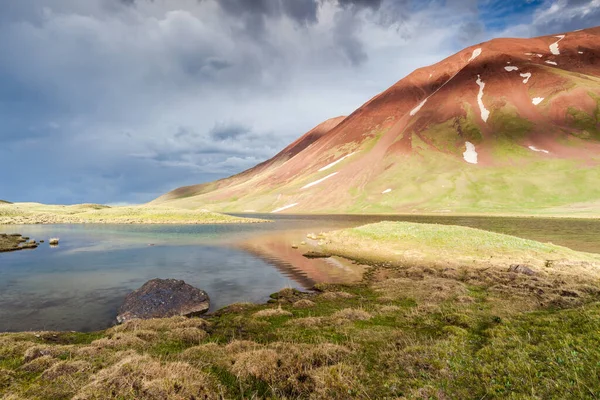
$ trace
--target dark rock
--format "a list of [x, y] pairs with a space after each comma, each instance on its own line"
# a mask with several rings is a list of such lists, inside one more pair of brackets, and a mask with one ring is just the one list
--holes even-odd
[[320, 252], [314, 251], [310, 251], [308, 252], [303, 254], [304, 257], [309, 258], [327, 258], [331, 257], [331, 254]]
[[122, 323], [132, 319], [139, 319], [162, 318], [177, 316], [193, 316], [200, 315], [208, 311], [210, 304], [210, 300], [208, 294], [204, 291], [187, 284], [183, 280], [169, 279], [154, 279], [144, 284], [142, 287], [127, 295], [119, 311], [117, 318], [117, 323]]
[[514, 264], [510, 266], [508, 271], [511, 272], [524, 274], [530, 276], [536, 275], [538, 273], [530, 267], [526, 265], [518, 264]]

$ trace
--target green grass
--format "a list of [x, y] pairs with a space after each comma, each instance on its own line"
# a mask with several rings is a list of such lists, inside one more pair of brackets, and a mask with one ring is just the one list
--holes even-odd
[[234, 217], [204, 210], [191, 210], [160, 206], [141, 206], [111, 207], [93, 204], [86, 204], [69, 206], [51, 205], [46, 205], [35, 203], [18, 203], [9, 205], [0, 205], [0, 224], [63, 223], [104, 223], [127, 224], [142, 224], [146, 223], [161, 224], [201, 224], [224, 223], [243, 223], [266, 222], [262, 220]]
[[573, 126], [580, 131], [576, 136], [586, 139], [592, 138], [595, 139], [600, 139], [600, 121], [598, 107], [596, 110], [595, 115], [591, 115], [575, 107], [569, 107], [567, 113], [570, 118], [570, 121]]
[[323, 245], [324, 250], [328, 253], [359, 260], [374, 260], [394, 262], [419, 262], [455, 264], [477, 262], [491, 265], [495, 264], [526, 263], [541, 266], [546, 264], [548, 260], [568, 259], [582, 261], [600, 261], [600, 256], [589, 253], [576, 252], [568, 248], [486, 231], [477, 229], [458, 226], [401, 222], [382, 222], [328, 233]]

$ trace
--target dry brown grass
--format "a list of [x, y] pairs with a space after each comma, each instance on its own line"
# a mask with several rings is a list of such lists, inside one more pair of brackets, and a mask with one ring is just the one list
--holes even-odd
[[161, 363], [148, 356], [137, 355], [128, 357], [106, 369], [102, 370], [92, 377], [92, 381], [81, 389], [74, 398], [75, 400], [132, 399], [179, 400], [196, 398], [209, 399], [218, 399], [222, 390], [210, 377], [186, 363], [178, 362]]
[[196, 328], [177, 328], [169, 331], [168, 336], [170, 340], [174, 340], [183, 342], [187, 344], [199, 344], [208, 337], [208, 334], [203, 330]]
[[192, 328], [205, 329], [211, 324], [203, 318], [188, 318], [181, 316], [176, 316], [176, 317], [161, 319], [146, 319], [148, 320], [137, 319], [131, 320], [121, 325], [118, 325], [107, 331], [110, 332], [133, 332], [141, 330], [152, 331], [169, 331], [174, 329], [187, 328]]
[[29, 347], [22, 353], [24, 357], [24, 362], [29, 362], [38, 358], [45, 356], [49, 356], [53, 358], [56, 358], [62, 355], [68, 355], [72, 353], [74, 349], [74, 346], [56, 345], [37, 345], [33, 343], [28, 343]]
[[382, 306], [378, 308], [378, 312], [383, 314], [392, 313], [396, 313], [401, 311], [402, 309], [401, 307], [390, 305], [385, 305], [387, 306]]
[[396, 300], [404, 298], [410, 298], [420, 302], [424, 301], [431, 302], [441, 302], [455, 297], [467, 295], [467, 291], [464, 283], [449, 279], [426, 276], [422, 279], [400, 278], [387, 279], [374, 284], [373, 288], [384, 297]]
[[250, 340], [233, 340], [224, 347], [225, 351], [230, 354], [235, 354], [250, 351], [257, 350], [263, 347], [262, 345]]
[[332, 320], [337, 321], [365, 321], [371, 319], [372, 315], [364, 310], [360, 309], [351, 308], [348, 308], [335, 312], [331, 317]]
[[55, 380], [62, 377], [66, 376], [70, 376], [76, 374], [82, 374], [91, 373], [93, 369], [92, 365], [89, 362], [81, 360], [77, 360], [75, 361], [62, 361], [54, 364], [44, 371], [42, 375], [41, 374], [42, 379], [51, 380]]
[[141, 348], [145, 347], [148, 343], [138, 337], [133, 333], [119, 333], [121, 332], [112, 334], [108, 337], [96, 340], [92, 342], [92, 346], [99, 348], [120, 349], [124, 350], [134, 348]]
[[265, 318], [283, 316], [292, 316], [292, 313], [288, 311], [279, 308], [275, 309], [265, 309], [257, 312], [252, 315], [256, 318]]
[[46, 370], [51, 367], [59, 361], [49, 355], [45, 355], [34, 359], [20, 367], [21, 370], [31, 373], [40, 373]]
[[362, 373], [358, 367], [342, 363], [335, 365], [322, 367], [314, 370], [310, 374], [314, 384], [313, 390], [310, 396], [311, 399], [338, 399], [363, 398], [370, 398], [360, 383], [359, 377]]
[[307, 317], [303, 318], [299, 318], [288, 321], [287, 324], [290, 325], [299, 327], [310, 328], [317, 327], [325, 325], [325, 321], [326, 322], [324, 317]]
[[332, 300], [346, 299], [350, 299], [355, 297], [354, 295], [346, 292], [340, 291], [336, 292], [326, 292], [319, 295], [319, 298], [325, 300], [334, 301]]
[[267, 347], [240, 353], [234, 356], [231, 372], [243, 380], [254, 378], [267, 382], [279, 396], [305, 397], [311, 394], [317, 388], [315, 380], [311, 378], [311, 373], [320, 368], [337, 364], [350, 354], [349, 350], [342, 346], [327, 343], [316, 345], [311, 345], [279, 342], [275, 342]]
[[239, 353], [234, 358], [234, 363], [230, 370], [238, 377], [245, 378], [254, 377], [265, 381], [271, 383], [275, 382], [279, 372], [280, 356], [276, 351], [269, 349], [260, 349]]
[[2, 368], [0, 368], [0, 389], [4, 389], [10, 386], [14, 379], [15, 372]]
[[181, 360], [199, 368], [204, 368], [212, 366], [217, 366], [222, 368], [226, 368], [230, 366], [232, 361], [231, 355], [226, 351], [224, 347], [214, 343], [207, 343], [201, 345], [192, 347], [185, 350], [181, 355]]
[[307, 308], [311, 308], [315, 306], [315, 304], [313, 301], [306, 299], [301, 299], [303, 300], [299, 300], [293, 303], [293, 307], [296, 308], [303, 309]]

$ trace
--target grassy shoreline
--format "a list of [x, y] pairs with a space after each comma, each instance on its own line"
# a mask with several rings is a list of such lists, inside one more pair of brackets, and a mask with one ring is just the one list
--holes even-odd
[[[515, 218], [538, 219], [569, 219], [596, 220], [600, 219], [600, 213], [593, 212], [581, 214], [565, 214], [555, 213], [545, 214], [523, 213], [509, 213], [505, 212], [497, 213], [486, 213], [482, 212], [472, 213], [436, 212], [407, 212], [385, 213], [332, 213], [308, 212], [304, 213], [300, 212], [292, 212], [288, 213], [281, 213], [281, 215], [294, 216], [350, 216], [403, 217], [475, 217], [498, 218]], [[253, 212], [231, 211], [225, 211], [231, 214], [254, 215], [260, 215], [271, 214], [267, 212]]]
[[259, 223], [268, 221], [260, 219], [236, 217], [203, 210], [190, 210], [152, 206], [130, 206], [112, 207], [94, 204], [85, 204], [68, 206], [56, 205], [46, 205], [35, 203], [17, 203], [15, 204], [0, 204], [0, 225], [5, 224], [9, 225], [22, 224], [218, 224], [241, 223]]
[[[17, 398], [135, 399], [232, 398], [395, 398], [420, 399], [477, 398], [591, 398], [600, 396], [600, 348], [600, 288], [597, 255], [467, 228], [421, 226], [415, 231], [412, 223], [384, 223], [321, 234], [314, 246], [344, 254], [371, 265], [361, 282], [350, 285], [317, 284], [314, 292], [304, 293], [284, 288], [267, 304], [234, 304], [204, 318], [178, 318], [130, 322], [99, 333], [42, 332], [0, 334], [0, 397]], [[432, 254], [462, 252], [470, 257], [453, 264], [431, 263], [428, 258], [404, 258], [403, 243], [412, 246], [417, 243]], [[483, 264], [479, 260], [504, 249], [503, 244], [514, 248], [511, 256]], [[508, 271], [513, 258], [527, 262], [532, 274], [525, 269]], [[462, 234], [478, 239], [455, 248]], [[480, 249], [480, 254], [469, 253], [470, 249]], [[385, 258], [372, 257], [386, 251]], [[380, 250], [372, 252], [378, 242]]]

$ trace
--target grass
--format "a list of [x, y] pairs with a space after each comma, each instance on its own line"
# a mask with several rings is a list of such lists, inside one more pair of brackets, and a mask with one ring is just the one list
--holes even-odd
[[425, 261], [429, 263], [476, 263], [483, 265], [511, 262], [520, 263], [531, 263], [537, 266], [544, 266], [549, 260], [574, 259], [582, 261], [600, 261], [600, 256], [593, 254], [585, 254], [563, 247], [472, 228], [448, 225], [412, 223], [406, 222], [382, 222], [328, 233], [325, 237], [323, 249], [328, 253], [354, 259], [363, 259], [392, 262]]
[[203, 224], [226, 223], [246, 223], [265, 222], [264, 220], [235, 217], [203, 210], [191, 210], [160, 206], [141, 206], [111, 207], [94, 204], [86, 204], [69, 206], [53, 205], [46, 205], [35, 203], [18, 203], [14, 204], [0, 204], [0, 224], [41, 224], [76, 223], [144, 224], [148, 223], [157, 224]]
[[[287, 288], [273, 295], [269, 304], [234, 304], [203, 319], [178, 317], [169, 319], [137, 320], [97, 333], [17, 333], [0, 335], [0, 398], [74, 399], [305, 398], [395, 398], [418, 399], [479, 398], [557, 398], [584, 399], [600, 397], [600, 302], [600, 285], [597, 278], [595, 256], [549, 245], [466, 228], [383, 223], [325, 234], [323, 247], [340, 249], [351, 245], [362, 252], [356, 255], [371, 266], [360, 283], [352, 285], [317, 284], [315, 291], [306, 293]], [[375, 241], [388, 253], [416, 245], [420, 251], [440, 256], [440, 251], [462, 251], [472, 256], [478, 248], [482, 257], [512, 250], [512, 254], [539, 260], [552, 256], [569, 257], [560, 261], [546, 262], [531, 275], [509, 272], [506, 265], [485, 266], [465, 260], [452, 267], [422, 261], [406, 263], [387, 255], [384, 262], [372, 252]]]
[[572, 126], [579, 130], [578, 136], [585, 138], [592, 138], [596, 139], [596, 140], [600, 138], [600, 131], [598, 115], [598, 108], [596, 111], [595, 115], [591, 115], [577, 108], [573, 107], [569, 107], [567, 113], [570, 118], [570, 122]]

